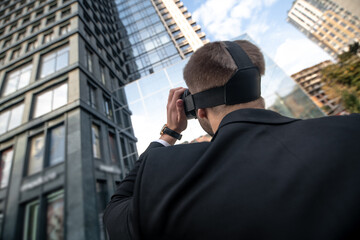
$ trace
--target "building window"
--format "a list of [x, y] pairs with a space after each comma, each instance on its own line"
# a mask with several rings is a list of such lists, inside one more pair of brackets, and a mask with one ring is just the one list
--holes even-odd
[[70, 24], [67, 24], [60, 27], [59, 35], [63, 35], [68, 33], [69, 31], [70, 33]]
[[24, 17], [22, 24], [24, 24], [30, 21], [30, 17], [26, 17], [25, 19]]
[[64, 197], [63, 190], [60, 191], [47, 196], [47, 211], [46, 218], [47, 216], [46, 223], [46, 239], [64, 239]]
[[32, 33], [39, 31], [40, 27], [40, 22], [36, 23], [32, 26], [31, 34]]
[[43, 56], [42, 58], [42, 62], [41, 77], [42, 78], [62, 69], [69, 65], [69, 47], [65, 47], [60, 49], [59, 49]]
[[29, 203], [25, 205], [24, 230], [22, 240], [33, 240], [38, 239], [38, 235], [37, 230], [39, 229], [38, 224], [42, 223], [46, 225], [46, 229], [40, 231], [40, 239], [64, 239], [64, 192], [65, 191], [61, 190], [50, 194], [46, 196], [46, 206], [44, 215], [41, 213], [40, 204], [40, 200], [36, 200]]
[[29, 158], [28, 162], [27, 175], [31, 175], [33, 174], [41, 171], [43, 167], [44, 149], [44, 134], [42, 133], [40, 134], [35, 136], [31, 138], [30, 147]]
[[26, 30], [24, 30], [20, 32], [19, 31], [17, 39], [18, 41], [22, 40], [25, 36], [26, 34]]
[[50, 2], [49, 9], [50, 10], [51, 10], [57, 7], [57, 2], [56, 1], [51, 3]]
[[92, 52], [91, 52], [87, 49], [85, 49], [86, 66], [87, 70], [89, 70], [91, 73], [93, 69], [91, 68], [93, 67], [92, 64]]
[[49, 166], [55, 165], [65, 160], [65, 127], [66, 126], [62, 125], [57, 127], [50, 130], [49, 157]]
[[100, 230], [102, 237], [101, 235], [101, 239], [106, 239], [105, 236], [105, 232], [103, 223], [102, 218], [103, 220], [103, 212], [109, 200], [108, 196], [107, 185], [106, 181], [102, 180], [97, 180], [96, 183], [97, 202], [98, 214], [99, 218]]
[[351, 32], [354, 32], [354, 29], [351, 27], [346, 28]]
[[15, 23], [11, 25], [9, 31], [10, 31], [14, 30], [17, 26], [17, 23]]
[[48, 17], [46, 23], [46, 25], [48, 25], [55, 22], [55, 15], [51, 15], [53, 16]]
[[3, 65], [5, 64], [5, 59], [6, 55], [4, 54], [2, 55], [0, 55], [0, 64]]
[[105, 114], [109, 119], [113, 119], [113, 113], [111, 105], [111, 100], [109, 98], [105, 97], [104, 98], [104, 108]]
[[9, 47], [11, 43], [12, 38], [11, 37], [5, 40], [4, 41], [3, 48]]
[[16, 17], [20, 15], [21, 15], [22, 11], [22, 9], [20, 10], [18, 10], [15, 14]]
[[41, 116], [58, 108], [65, 105], [67, 103], [68, 93], [68, 87], [67, 83], [66, 83], [57, 87], [45, 92], [38, 95], [35, 100], [35, 112], [34, 117], [38, 117]]
[[100, 138], [99, 127], [97, 125], [93, 124], [92, 125], [92, 142], [93, 154], [94, 158], [101, 158], [100, 145]]
[[27, 11], [31, 11], [34, 7], [34, 3], [33, 3], [29, 5], [28, 4]]
[[12, 162], [13, 156], [13, 148], [10, 148], [0, 152], [1, 159], [0, 172], [0, 188], [4, 188], [8, 186], [8, 184], [10, 176]]
[[47, 43], [51, 42], [54, 38], [54, 32], [52, 31], [50, 32], [49, 32], [45, 34], [44, 35], [43, 42], [44, 44]]
[[13, 50], [10, 60], [12, 60], [19, 57], [20, 56], [21, 48], [20, 47], [18, 48], [14, 50]]
[[24, 221], [25, 219], [24, 228], [23, 239], [26, 240], [33, 240], [37, 239], [37, 227], [39, 212], [39, 201], [37, 200], [26, 204], [25, 209], [25, 216]]
[[122, 137], [120, 137], [120, 142], [122, 153], [122, 155], [124, 163], [125, 169], [125, 173], [128, 173], [130, 171], [131, 165], [129, 161], [129, 157], [127, 156], [128, 152], [127, 154], [127, 149], [125, 143], [125, 139]]
[[0, 115], [0, 134], [2, 134], [8, 131], [17, 127], [21, 124], [22, 120], [22, 117], [24, 109], [24, 104], [20, 104], [12, 108], [1, 112]]
[[37, 46], [38, 44], [37, 39], [33, 39], [35, 40], [30, 40], [27, 47], [27, 52], [34, 50]]
[[106, 84], [105, 79], [105, 69], [104, 65], [100, 63], [99, 66], [100, 64], [100, 68], [101, 82], [105, 85]]
[[[47, 155], [45, 165], [48, 166], [52, 166], [65, 161], [65, 128], [63, 124], [59, 126], [51, 129], [49, 131], [48, 143], [46, 145], [45, 142], [44, 132], [31, 138], [28, 164], [27, 175], [31, 175], [39, 172], [43, 170], [44, 164], [44, 155], [46, 151]], [[45, 148], [47, 149], [45, 152]]]
[[36, 17], [38, 17], [43, 14], [44, 10], [43, 12], [43, 9], [41, 9], [36, 12]]
[[24, 66], [23, 66], [9, 73], [6, 78], [5, 86], [3, 94], [3, 96], [6, 96], [28, 85], [30, 81], [32, 68], [32, 64]]
[[88, 83], [89, 91], [89, 104], [92, 108], [96, 109], [97, 108], [96, 99], [96, 88], [89, 84]]
[[110, 151], [111, 161], [115, 164], [119, 163], [118, 162], [117, 151], [117, 146], [116, 141], [115, 134], [111, 133], [109, 133], [109, 139]]
[[71, 8], [66, 8], [68, 9], [63, 10], [61, 14], [61, 16], [62, 18], [66, 16], [70, 15], [71, 11]]

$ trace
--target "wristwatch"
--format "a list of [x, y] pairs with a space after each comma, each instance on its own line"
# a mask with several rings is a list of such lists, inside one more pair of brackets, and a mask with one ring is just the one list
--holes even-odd
[[166, 123], [162, 128], [160, 134], [161, 135], [167, 134], [168, 135], [179, 140], [181, 139], [182, 135], [173, 130], [172, 130], [166, 126], [168, 125]]

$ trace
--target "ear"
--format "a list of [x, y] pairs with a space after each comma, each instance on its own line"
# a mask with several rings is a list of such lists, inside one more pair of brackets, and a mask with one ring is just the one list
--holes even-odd
[[205, 109], [200, 108], [200, 109], [197, 110], [197, 117], [203, 119], [201, 118], [206, 118], [207, 119], [208, 118], [207, 113]]

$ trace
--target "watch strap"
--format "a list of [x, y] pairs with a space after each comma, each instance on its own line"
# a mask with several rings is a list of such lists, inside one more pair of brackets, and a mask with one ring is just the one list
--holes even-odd
[[165, 124], [162, 129], [160, 133], [160, 135], [164, 135], [165, 134], [170, 136], [179, 140], [181, 140], [182, 136], [182, 135], [171, 129], [167, 127], [167, 125]]

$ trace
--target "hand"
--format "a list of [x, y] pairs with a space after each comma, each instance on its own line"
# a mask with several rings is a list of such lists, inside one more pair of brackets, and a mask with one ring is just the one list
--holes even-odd
[[[183, 100], [180, 99], [182, 95], [186, 89], [185, 88], [179, 87], [180, 88], [171, 89], [169, 93], [168, 101], [167, 106], [167, 127], [175, 131], [180, 134], [180, 133], [186, 129], [187, 125], [187, 120], [184, 109]], [[169, 137], [173, 139], [175, 138], [173, 138], [167, 135], [164, 135], [160, 138], [166, 141], [173, 145], [174, 144], [176, 140], [176, 138], [175, 141], [171, 141], [169, 142]]]

